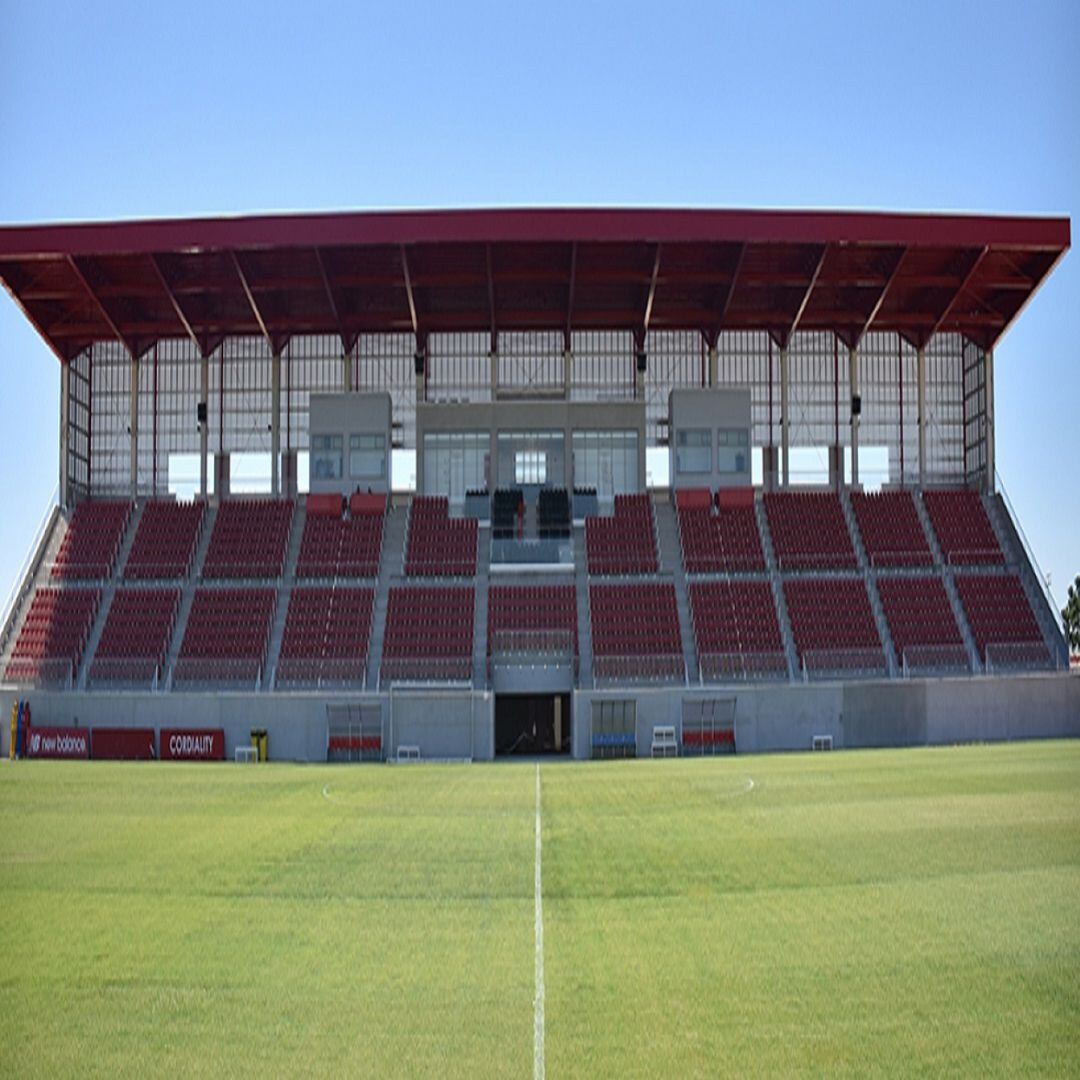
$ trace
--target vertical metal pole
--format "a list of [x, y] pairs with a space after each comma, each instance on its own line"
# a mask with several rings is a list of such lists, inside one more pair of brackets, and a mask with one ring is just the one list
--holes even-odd
[[787, 488], [790, 484], [790, 467], [789, 463], [790, 449], [789, 396], [789, 352], [787, 344], [780, 348], [780, 374], [782, 477], [783, 488]]
[[715, 344], [709, 347], [708, 362], [709, 362], [708, 377], [708, 385], [712, 388], [716, 388], [718, 384], [718, 348]]
[[[852, 407], [851, 418], [851, 484], [856, 487], [859, 483], [859, 429], [860, 419]], [[849, 348], [849, 372], [850, 390], [852, 400], [859, 393], [858, 370], [857, 358], [858, 354], [857, 345]]]
[[200, 401], [206, 418], [200, 426], [200, 497], [205, 501], [208, 496], [208, 454], [209, 442], [208, 419], [209, 375], [209, 356], [204, 353], [201, 358], [200, 371]]
[[917, 352], [918, 448], [919, 474], [919, 484], [920, 488], [925, 485], [927, 460], [926, 459], [926, 364], [925, 345], [920, 345]]
[[69, 505], [69, 488], [70, 392], [70, 361], [60, 364], [60, 400], [59, 495], [61, 507], [66, 509]]
[[493, 402], [497, 399], [498, 383], [498, 353], [493, 342], [488, 354], [489, 360], [490, 388], [491, 399]]
[[564, 396], [567, 401], [571, 400], [572, 384], [573, 356], [571, 349], [565, 349], [563, 352], [563, 384]]
[[985, 409], [986, 474], [984, 486], [986, 493], [994, 493], [996, 485], [995, 435], [993, 349], [984, 353], [985, 376], [984, 381]]
[[900, 468], [900, 483], [903, 488], [905, 481], [905, 440], [904, 421], [903, 364], [903, 342], [898, 332], [897, 337], [898, 352], [899, 404]]
[[130, 493], [133, 500], [137, 498], [138, 490], [138, 392], [140, 365], [139, 359], [133, 354], [130, 361], [130, 385], [129, 389], [130, 407], [129, 425], [130, 433]]
[[279, 498], [281, 490], [280, 420], [281, 392], [281, 353], [278, 349], [271, 357], [271, 493], [274, 498]]
[[343, 378], [343, 387], [345, 393], [352, 393], [354, 389], [353, 372], [353, 355], [351, 350], [342, 354]]

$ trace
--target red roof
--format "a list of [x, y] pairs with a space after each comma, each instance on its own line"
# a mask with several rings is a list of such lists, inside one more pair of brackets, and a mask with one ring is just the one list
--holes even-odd
[[420, 338], [437, 331], [625, 329], [693, 329], [712, 341], [721, 330], [765, 330], [783, 344], [795, 329], [833, 331], [852, 345], [868, 330], [896, 331], [918, 346], [936, 332], [959, 332], [987, 349], [996, 343], [1071, 244], [1069, 218], [817, 211], [608, 209], [506, 209], [332, 213], [0, 227], [0, 279], [62, 361], [93, 343], [118, 340], [139, 355], [160, 339], [188, 336], [207, 354], [226, 336], [262, 334], [278, 349], [294, 334], [335, 334], [348, 349], [363, 332], [415, 331]]

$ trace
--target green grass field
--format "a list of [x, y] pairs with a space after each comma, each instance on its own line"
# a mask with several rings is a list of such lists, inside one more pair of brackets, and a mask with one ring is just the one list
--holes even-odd
[[[550, 1077], [814, 1073], [1076, 1074], [1080, 1069], [1080, 742], [1056, 742], [948, 749], [541, 766], [546, 1068]], [[379, 767], [4, 763], [0, 770], [0, 1073], [38, 1076], [167, 1073], [530, 1076], [534, 1066], [535, 764]]]

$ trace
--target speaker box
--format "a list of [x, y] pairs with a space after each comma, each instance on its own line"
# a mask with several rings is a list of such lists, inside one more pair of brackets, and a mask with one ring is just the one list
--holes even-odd
[[207, 402], [199, 402], [197, 405], [197, 423], [200, 425], [206, 425], [207, 421]]
[[861, 412], [861, 395], [856, 394], [852, 396], [851, 407], [852, 416], [860, 416]]
[[645, 373], [647, 369], [647, 354], [645, 350], [639, 350], [636, 354], [636, 368], [639, 373]]
[[423, 376], [425, 373], [426, 362], [425, 364], [425, 354], [421, 351], [414, 352], [414, 372], [416, 376]]

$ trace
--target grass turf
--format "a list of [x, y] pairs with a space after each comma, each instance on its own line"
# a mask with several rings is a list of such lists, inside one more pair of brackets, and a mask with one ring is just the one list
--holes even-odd
[[[547, 1067], [550, 1076], [816, 1072], [1076, 1073], [1080, 1058], [1080, 742], [681, 761], [543, 764], [542, 781]], [[271, 767], [4, 763], [0, 776], [0, 1073], [26, 1075], [146, 1073], [529, 1075], [533, 1063], [535, 766]]]

